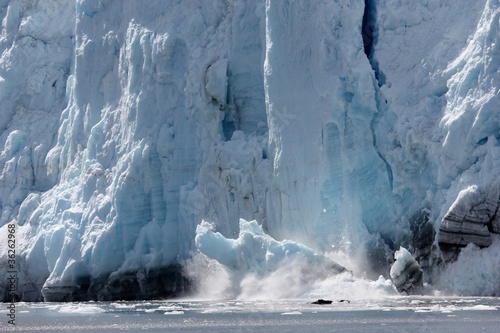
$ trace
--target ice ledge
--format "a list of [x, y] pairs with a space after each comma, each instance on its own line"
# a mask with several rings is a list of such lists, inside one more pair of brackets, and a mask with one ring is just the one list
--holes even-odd
[[102, 301], [129, 300], [160, 299], [174, 298], [188, 294], [191, 290], [192, 286], [191, 282], [183, 273], [183, 268], [179, 263], [147, 270], [143, 269], [123, 272], [119, 274], [113, 274], [108, 277], [92, 278], [89, 276], [81, 276], [76, 283], [69, 285], [51, 285], [46, 283], [42, 290], [42, 294], [45, 302], [87, 301], [91, 300]]
[[480, 187], [476, 185], [472, 185], [461, 191], [442, 220], [438, 233], [438, 243], [443, 255], [444, 261], [455, 261], [462, 248], [466, 247], [469, 243], [473, 243], [480, 247], [488, 247], [492, 244], [491, 234], [495, 233], [498, 234], [500, 230], [500, 219], [498, 216], [499, 200], [500, 194], [499, 186], [492, 186], [488, 189]]

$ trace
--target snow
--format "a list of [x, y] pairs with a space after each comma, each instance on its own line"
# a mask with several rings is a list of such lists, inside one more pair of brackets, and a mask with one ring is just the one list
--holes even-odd
[[[279, 0], [153, 1], [10, 0], [1, 5], [0, 68], [0, 239], [6, 239], [8, 223], [16, 223], [20, 297], [32, 301], [62, 297], [110, 300], [123, 298], [115, 284], [133, 284], [135, 297], [142, 298], [158, 286], [158, 276], [182, 263], [189, 271], [176, 271], [198, 281], [206, 292], [219, 278], [223, 285], [237, 283], [236, 297], [267, 293], [277, 297], [323, 293], [337, 283], [356, 296], [371, 290], [373, 296], [395, 292], [387, 278], [394, 253], [401, 245], [412, 252], [424, 271], [424, 278], [443, 291], [463, 295], [499, 295], [497, 248], [500, 221], [494, 218], [498, 205], [499, 136], [498, 99], [498, 17], [500, 10], [498, 0], [413, 2], [409, 1], [283, 1]], [[447, 249], [438, 247], [439, 229], [469, 204], [488, 227], [477, 227], [487, 241], [480, 248], [461, 243], [454, 261], [437, 268]], [[353, 281], [345, 275], [315, 277], [301, 289], [303, 263], [336, 261], [353, 271]], [[292, 268], [294, 280], [274, 294], [270, 291], [280, 276]], [[0, 265], [0, 297], [4, 294], [6, 269]], [[221, 285], [205, 295], [215, 296], [226, 293]], [[7, 261], [6, 246], [0, 246], [0, 264]], [[488, 202], [488, 212], [476, 205], [476, 200]], [[464, 234], [469, 225], [452, 226]], [[470, 274], [459, 267], [475, 267]], [[401, 272], [401, 263], [392, 268]]]

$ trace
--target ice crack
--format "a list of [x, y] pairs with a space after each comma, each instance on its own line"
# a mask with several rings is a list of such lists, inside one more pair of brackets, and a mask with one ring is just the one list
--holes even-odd
[[[373, 70], [379, 88], [385, 84], [385, 77], [379, 68], [378, 62], [376, 60], [374, 54], [374, 46], [377, 41], [377, 33], [378, 29], [377, 18], [377, 0], [365, 0], [365, 4], [362, 23], [362, 31], [361, 29], [364, 51]], [[372, 132], [373, 142], [373, 146], [386, 167], [389, 184], [391, 189], [393, 188], [393, 175], [391, 166], [378, 148], [376, 138], [375, 127], [381, 116], [385, 107], [382, 103], [385, 99], [381, 95], [380, 89], [377, 90], [377, 109], [378, 111], [373, 120], [370, 126]]]
[[376, 20], [376, 10], [373, 1], [365, 0], [365, 5], [362, 24], [362, 36], [365, 55], [370, 59], [374, 41], [374, 31]]
[[365, 5], [362, 23], [362, 27], [361, 31], [362, 35], [364, 51], [375, 74], [375, 77], [378, 83], [379, 87], [383, 86], [385, 83], [385, 78], [383, 74], [379, 68], [378, 63], [375, 59], [374, 54], [374, 46], [377, 41], [377, 33], [378, 29], [377, 18], [377, 11], [376, 0], [365, 0]]

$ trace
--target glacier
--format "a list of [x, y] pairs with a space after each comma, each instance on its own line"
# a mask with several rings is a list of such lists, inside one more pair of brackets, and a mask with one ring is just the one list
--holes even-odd
[[[499, 1], [321, 0], [167, 0], [1, 0], [2, 31], [0, 41], [0, 298], [7, 299], [8, 224], [15, 224], [16, 246], [17, 298], [25, 301], [100, 300], [165, 298], [190, 294], [200, 278], [192, 264], [202, 251], [250, 252], [251, 272], [268, 269], [249, 248], [228, 246], [239, 241], [242, 224], [251, 239], [266, 239], [268, 255], [287, 256], [274, 250], [291, 243], [307, 257], [320, 256], [352, 272], [355, 277], [385, 285], [395, 253], [402, 246], [418, 260], [426, 284], [441, 292], [462, 295], [500, 296], [499, 231], [500, 171], [499, 60]], [[216, 264], [228, 268], [227, 252]], [[219, 235], [203, 244], [201, 235]], [[252, 283], [251, 278], [243, 279], [238, 283]]]

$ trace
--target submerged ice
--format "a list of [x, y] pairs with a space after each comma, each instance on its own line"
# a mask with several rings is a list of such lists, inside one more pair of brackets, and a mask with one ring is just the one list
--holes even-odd
[[[139, 299], [176, 296], [188, 292], [195, 268], [184, 264], [201, 252], [241, 275], [241, 284], [248, 283], [249, 273], [272, 275], [298, 258], [319, 272], [324, 265], [333, 267], [333, 277], [341, 268], [326, 255], [335, 251], [350, 259], [341, 263], [356, 275], [387, 282], [395, 252], [403, 245], [422, 269], [424, 282], [452, 293], [472, 295], [500, 295], [500, 287], [483, 281], [497, 281], [500, 267], [494, 251], [498, 246], [500, 187], [498, 180], [500, 125], [498, 114], [498, 21], [500, 6], [497, 0], [412, 2], [370, 0], [363, 2], [320, 0], [315, 1], [249, 0], [183, 1], [5, 0], [0, 7], [2, 25], [0, 43], [0, 237], [6, 240], [7, 224], [16, 223], [18, 295], [23, 300]], [[6, 298], [6, 265], [0, 265], [0, 297]], [[0, 240], [0, 262], [7, 262], [7, 248]]]

